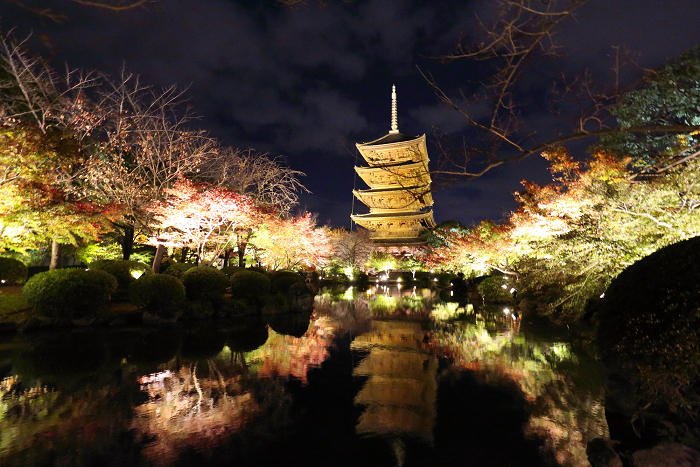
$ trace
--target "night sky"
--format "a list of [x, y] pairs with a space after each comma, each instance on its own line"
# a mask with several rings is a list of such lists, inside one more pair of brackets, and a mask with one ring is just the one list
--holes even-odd
[[[33, 33], [30, 47], [56, 67], [98, 69], [116, 77], [122, 67], [141, 75], [144, 82], [157, 86], [176, 84], [186, 89], [202, 127], [227, 145], [286, 156], [290, 167], [308, 174], [301, 180], [313, 193], [301, 197], [301, 207], [318, 215], [319, 223], [349, 227], [357, 142], [367, 142], [385, 135], [390, 129], [390, 85], [397, 85], [400, 132], [413, 135], [441, 133], [458, 134], [467, 126], [461, 116], [441, 103], [418, 69], [433, 75], [449, 95], [468, 88], [478, 76], [478, 66], [462, 60], [445, 65], [432, 57], [452, 52], [461, 36], [468, 42], [478, 34], [476, 14], [485, 19], [491, 14], [489, 1], [355, 0], [349, 3], [330, 0], [327, 9], [316, 4], [289, 10], [270, 0], [157, 0], [144, 8], [117, 13], [76, 5], [67, 0], [27, 0], [31, 6], [48, 6], [68, 17], [60, 25], [0, 0], [0, 28], [4, 31], [14, 28], [18, 37]], [[610, 80], [612, 46], [624, 46], [640, 55], [639, 64], [652, 69], [700, 42], [700, 2], [696, 0], [591, 0], [556, 35], [567, 56], [535, 66], [521, 86], [528, 104], [523, 110], [529, 128], [545, 135], [562, 126], [547, 112], [544, 92], [561, 71], [574, 75], [588, 67], [598, 80]], [[546, 184], [549, 175], [541, 157], [533, 156], [524, 162], [503, 166], [477, 180], [444, 187], [434, 194], [436, 222], [453, 219], [469, 224], [488, 218], [499, 219], [515, 207], [511, 192], [519, 189], [523, 178]], [[627, 80], [640, 76], [641, 70], [626, 75]], [[428, 144], [429, 154], [436, 159], [435, 148]], [[365, 188], [358, 178], [357, 188]]]

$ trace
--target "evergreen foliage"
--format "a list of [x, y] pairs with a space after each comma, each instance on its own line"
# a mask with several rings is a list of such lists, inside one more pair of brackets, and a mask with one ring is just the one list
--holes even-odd
[[125, 260], [102, 260], [89, 264], [89, 270], [102, 270], [108, 272], [116, 278], [120, 289], [128, 289], [131, 284], [143, 275], [154, 274], [149, 265], [135, 261]]
[[[619, 125], [629, 127], [648, 125], [658, 125], [662, 126], [675, 124], [700, 125], [700, 55], [700, 46], [696, 46], [675, 59], [671, 60], [656, 70], [649, 72], [642, 88], [627, 93], [612, 110], [618, 121]], [[642, 167], [657, 164], [684, 149], [692, 147], [700, 143], [700, 136], [695, 133], [680, 135], [649, 132], [640, 134], [620, 133], [605, 136], [601, 140], [601, 147], [610, 150], [623, 157], [631, 156], [635, 165]]]
[[632, 382], [643, 399], [642, 405], [648, 403], [670, 407], [672, 411], [681, 409], [693, 413], [700, 409], [700, 236], [661, 249], [628, 267], [611, 283], [599, 305], [598, 341], [604, 361], [609, 371]]
[[297, 272], [283, 270], [274, 272], [271, 277], [271, 293], [278, 293], [287, 294], [292, 285], [298, 283], [304, 283], [304, 279]]
[[26, 265], [17, 259], [4, 257], [0, 257], [0, 279], [3, 284], [23, 283], [27, 280], [28, 274], [28, 270]]
[[244, 270], [236, 273], [232, 275], [230, 280], [231, 286], [231, 293], [233, 298], [251, 301], [257, 303], [261, 303], [263, 297], [270, 293], [270, 280], [267, 275], [253, 270]]
[[92, 316], [106, 309], [111, 294], [116, 288], [116, 280], [105, 272], [71, 268], [48, 271], [37, 274], [30, 278], [23, 287], [23, 295], [40, 315], [56, 318], [64, 318], [77, 319]]
[[185, 288], [182, 282], [176, 277], [172, 275], [160, 274], [143, 275], [130, 285], [129, 291], [131, 303], [139, 307], [155, 313], [163, 317], [169, 317], [173, 315], [185, 300], [186, 294]]
[[211, 303], [221, 301], [229, 284], [229, 280], [224, 273], [212, 267], [200, 266], [201, 267], [191, 268], [182, 275], [182, 282], [186, 290], [187, 299], [193, 301], [206, 301]]
[[177, 278], [181, 279], [184, 273], [193, 268], [198, 266], [193, 263], [170, 263], [163, 273]]

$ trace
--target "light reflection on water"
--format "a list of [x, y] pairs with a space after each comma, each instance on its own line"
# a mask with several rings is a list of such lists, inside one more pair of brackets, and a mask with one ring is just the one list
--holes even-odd
[[[353, 364], [347, 369], [358, 384], [351, 401], [357, 409], [354, 431], [361, 439], [381, 439], [396, 464], [410, 463], [413, 445], [439, 449], [438, 428], [440, 387], [460, 372], [469, 371], [484, 385], [515, 384], [532, 411], [524, 431], [539, 438], [561, 465], [586, 466], [585, 446], [589, 439], [607, 435], [600, 384], [581, 385], [580, 360], [563, 341], [533, 339], [520, 331], [520, 319], [499, 309], [490, 315], [467, 304], [442, 301], [433, 290], [396, 287], [326, 291], [317, 297], [313, 314], [268, 316], [266, 321], [235, 326], [218, 325], [199, 330], [183, 328], [104, 331], [97, 338], [87, 333], [68, 333], [64, 336], [18, 336], [9, 344], [0, 346], [0, 361], [8, 371], [0, 384], [0, 462], [9, 465], [93, 465], [95, 460], [108, 459], [111, 465], [133, 465], [145, 460], [154, 465], [172, 465], [184, 451], [206, 452], [235, 438], [256, 439], [264, 432], [283, 434], [296, 424], [292, 408], [305, 385], [313, 385], [313, 369], [324, 374], [325, 362], [351, 351]], [[245, 465], [246, 453], [239, 450], [240, 461]], [[296, 381], [302, 389], [286, 386]], [[257, 444], [241, 441], [245, 447]], [[353, 446], [363, 441], [348, 441]]]

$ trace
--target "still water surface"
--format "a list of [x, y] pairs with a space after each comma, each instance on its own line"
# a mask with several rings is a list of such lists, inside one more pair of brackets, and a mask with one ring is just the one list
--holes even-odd
[[431, 290], [376, 288], [360, 293], [353, 289], [322, 292], [316, 299], [314, 312], [272, 315], [246, 322], [109, 330], [74, 330], [9, 337], [0, 346], [0, 465], [91, 465], [380, 466], [502, 466], [587, 465], [585, 447], [588, 440], [607, 435], [599, 368], [564, 340], [554, 337], [537, 337], [504, 307], [474, 310], [469, 305], [440, 300]]

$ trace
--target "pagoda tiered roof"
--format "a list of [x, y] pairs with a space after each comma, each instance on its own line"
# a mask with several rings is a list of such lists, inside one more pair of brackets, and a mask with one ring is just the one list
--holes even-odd
[[355, 167], [356, 172], [370, 188], [365, 190], [353, 190], [355, 197], [369, 208], [370, 212], [366, 214], [352, 214], [351, 219], [369, 230], [374, 241], [383, 246], [415, 246], [424, 243], [419, 236], [420, 232], [435, 225], [430, 207], [434, 204], [430, 190], [431, 181], [428, 169], [428, 157], [425, 135], [411, 136], [398, 132], [395, 89], [392, 93], [392, 125], [390, 133], [369, 143], [359, 143], [355, 145], [369, 167]]

